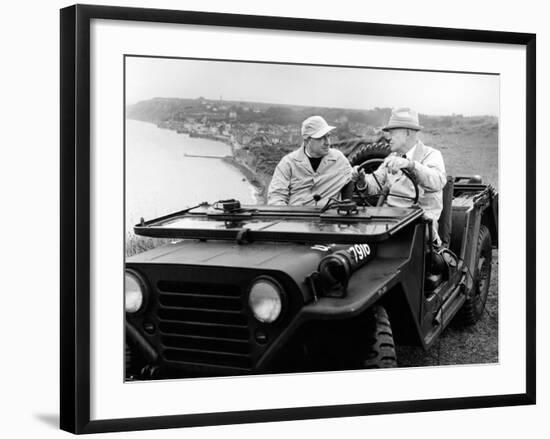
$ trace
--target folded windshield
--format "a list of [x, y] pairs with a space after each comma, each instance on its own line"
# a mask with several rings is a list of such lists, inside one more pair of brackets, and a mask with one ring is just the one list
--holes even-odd
[[279, 241], [314, 242], [357, 242], [362, 239], [370, 241], [379, 241], [387, 238], [422, 215], [422, 210], [418, 208], [366, 207], [340, 209], [338, 206], [325, 210], [309, 207], [240, 206], [226, 210], [215, 203], [202, 205], [136, 225], [134, 229], [138, 235], [174, 238], [221, 239], [235, 239]]

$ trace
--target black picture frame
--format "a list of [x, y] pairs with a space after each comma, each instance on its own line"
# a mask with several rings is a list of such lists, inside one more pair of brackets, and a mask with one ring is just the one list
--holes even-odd
[[[60, 69], [61, 190], [61, 271], [60, 312], [61, 318], [60, 423], [62, 429], [76, 434], [182, 427], [308, 419], [327, 417], [341, 417], [534, 404], [536, 400], [536, 341], [535, 337], [536, 251], [535, 221], [536, 177], [535, 167], [536, 117], [536, 40], [535, 34], [350, 22], [183, 11], [77, 5], [61, 9]], [[527, 164], [526, 199], [526, 358], [525, 393], [488, 396], [307, 407], [216, 413], [187, 414], [123, 419], [90, 420], [90, 213], [90, 22], [94, 19], [191, 24], [198, 25], [363, 35], [519, 45], [526, 47], [526, 160]]]

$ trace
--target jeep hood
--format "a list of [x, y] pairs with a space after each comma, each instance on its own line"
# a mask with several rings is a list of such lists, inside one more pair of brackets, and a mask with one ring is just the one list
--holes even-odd
[[292, 276], [300, 277], [309, 275], [312, 271], [317, 269], [320, 260], [329, 253], [328, 248], [330, 247], [335, 250], [344, 246], [311, 245], [291, 243], [251, 243], [242, 245], [228, 241], [210, 241], [182, 240], [127, 258], [127, 263], [148, 264], [200, 265], [214, 267], [262, 269], [282, 271]]

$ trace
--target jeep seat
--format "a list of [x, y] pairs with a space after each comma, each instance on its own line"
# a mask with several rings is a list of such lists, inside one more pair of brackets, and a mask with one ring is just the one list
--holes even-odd
[[438, 232], [443, 246], [447, 248], [449, 247], [451, 235], [452, 225], [452, 204], [454, 188], [454, 178], [450, 176], [447, 176], [447, 182], [443, 189], [442, 211], [439, 219], [438, 226]]

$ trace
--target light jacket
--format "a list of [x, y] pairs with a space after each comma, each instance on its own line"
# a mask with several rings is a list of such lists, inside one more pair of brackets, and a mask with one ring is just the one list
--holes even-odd
[[275, 169], [268, 191], [268, 204], [275, 205], [302, 205], [315, 206], [314, 195], [318, 195], [322, 198], [317, 202], [318, 207], [323, 207], [330, 197], [339, 198], [340, 191], [351, 179], [351, 165], [345, 156], [338, 150], [330, 148], [328, 153], [322, 159], [316, 171], [313, 170], [303, 146], [283, 157]]
[[[443, 158], [439, 151], [423, 144], [419, 139], [414, 147], [408, 152], [407, 157], [414, 161], [414, 168], [412, 172], [416, 179], [419, 187], [419, 205], [424, 211], [426, 217], [432, 220], [433, 226], [434, 238], [439, 241], [438, 230], [438, 221], [442, 211], [443, 203], [442, 190], [446, 183], [446, 173]], [[384, 189], [389, 188], [391, 193], [411, 197], [415, 195], [414, 187], [411, 181], [400, 171], [394, 174], [389, 173], [385, 160], [374, 173]], [[412, 201], [389, 195], [386, 200], [387, 206], [402, 207], [410, 206]], [[375, 194], [381, 191], [372, 174], [367, 174], [365, 179], [367, 186], [366, 190], [370, 194]]]

